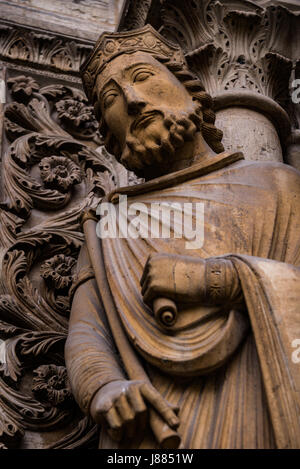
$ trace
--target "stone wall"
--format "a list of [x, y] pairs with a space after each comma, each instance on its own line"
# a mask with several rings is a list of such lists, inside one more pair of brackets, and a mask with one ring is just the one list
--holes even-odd
[[118, 20], [119, 14], [122, 6], [123, 0], [26, 0], [12, 0], [6, 1], [0, 0], [1, 18], [25, 26], [42, 28], [50, 32], [58, 33], [62, 35], [71, 35], [83, 39], [87, 39], [95, 41], [99, 35], [104, 30], [113, 30]]

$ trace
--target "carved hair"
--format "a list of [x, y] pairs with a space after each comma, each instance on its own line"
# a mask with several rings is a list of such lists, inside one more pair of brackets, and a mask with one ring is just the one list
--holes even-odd
[[[201, 107], [203, 119], [201, 126], [201, 130], [203, 137], [207, 143], [216, 153], [220, 153], [224, 151], [223, 143], [221, 143], [223, 134], [221, 130], [217, 129], [214, 124], [216, 116], [213, 110], [213, 99], [205, 90], [199, 78], [185, 67], [187, 66], [172, 62], [164, 56], [156, 55], [154, 58], [165, 65], [185, 87], [194, 100], [197, 100]], [[96, 116], [99, 122], [100, 132], [104, 139], [105, 146], [108, 152], [113, 154], [117, 157], [121, 156], [121, 149], [118, 141], [109, 129], [104, 120], [101, 113], [100, 105], [98, 101], [98, 97], [94, 92], [93, 96], [93, 100]]]
[[168, 61], [164, 56], [155, 57], [155, 58], [166, 65], [167, 67], [186, 88], [189, 93], [193, 98], [193, 100], [197, 100], [201, 106], [202, 110], [203, 120], [201, 130], [203, 137], [209, 146], [217, 153], [223, 152], [224, 148], [222, 142], [223, 132], [215, 127], [214, 123], [216, 118], [213, 108], [213, 99], [205, 90], [201, 82], [197, 76], [190, 71], [183, 65], [179, 65], [176, 63]]

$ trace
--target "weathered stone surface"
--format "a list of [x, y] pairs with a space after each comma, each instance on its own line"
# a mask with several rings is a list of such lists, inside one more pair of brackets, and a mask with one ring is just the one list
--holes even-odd
[[123, 0], [21, 0], [14, 0], [6, 1], [0, 0], [1, 18], [32, 27], [39, 27], [46, 30], [65, 35], [69, 35], [84, 39], [96, 40], [100, 32], [104, 30], [113, 30], [118, 20]]
[[288, 148], [287, 155], [286, 160], [287, 158], [287, 163], [294, 167], [300, 171], [300, 130], [298, 129], [296, 130], [295, 130], [290, 139], [289, 145]]
[[217, 112], [216, 117], [216, 124], [223, 132], [223, 143], [226, 150], [231, 151], [237, 150], [243, 152], [246, 159], [257, 161], [275, 161], [282, 162], [283, 160], [280, 141], [276, 130], [274, 126], [267, 117], [255, 111], [249, 109], [236, 107], [231, 107]]
[[[296, 395], [300, 387], [298, 366], [292, 361], [294, 340], [300, 337], [299, 318], [299, 183], [293, 169], [273, 164], [282, 161], [281, 147], [285, 162], [299, 169], [299, 109], [291, 104], [289, 94], [291, 79], [299, 77], [299, 17], [295, 1], [239, 0], [127, 0], [120, 28], [132, 30], [148, 21], [183, 49], [163, 47], [157, 36], [130, 37], [141, 42], [128, 54], [112, 58], [112, 42], [107, 43], [105, 72], [96, 64], [90, 75], [102, 73], [95, 85], [100, 99], [94, 100], [92, 80], [85, 83], [91, 102], [83, 94], [78, 71], [102, 29], [111, 30], [122, 2], [87, 0], [59, 1], [0, 0], [4, 18], [0, 24], [0, 58], [4, 62], [1, 74], [7, 85], [2, 149], [0, 215], [0, 338], [2, 342], [0, 358], [0, 448], [97, 448], [100, 429], [89, 415], [85, 416], [70, 394], [63, 351], [68, 329], [71, 300], [73, 305], [70, 333], [84, 329], [84, 337], [72, 343], [80, 368], [69, 372], [75, 397], [83, 409], [98, 422], [99, 401], [87, 410], [93, 379], [106, 381], [108, 374], [118, 379], [107, 386], [101, 397], [113, 396], [114, 406], [119, 408], [118, 391], [131, 392], [132, 378], [148, 381], [141, 391], [146, 404], [158, 405], [161, 399], [150, 386], [167, 391], [171, 404], [180, 404], [180, 428], [167, 428], [167, 436], [161, 432], [162, 422], [149, 422], [160, 444], [178, 445], [180, 437], [186, 447], [300, 447]], [[152, 201], [189, 202], [202, 200], [205, 205], [205, 232], [203, 249], [191, 253], [181, 239], [138, 239], [108, 240], [100, 253], [93, 210], [84, 216], [84, 230], [93, 265], [88, 260], [80, 219], [84, 209], [96, 208], [102, 196], [110, 194], [117, 211], [120, 193], [149, 205]], [[143, 443], [136, 438], [116, 443], [101, 431], [100, 446], [136, 447]], [[138, 436], [152, 448], [158, 445], [148, 427], [144, 436], [140, 422]], [[150, 181], [146, 182], [124, 168], [105, 150], [103, 143], [116, 157]], [[95, 275], [108, 313], [99, 325], [100, 307]], [[119, 86], [101, 93], [105, 76], [120, 80]], [[124, 140], [115, 138], [131, 128], [133, 132], [123, 153]], [[149, 379], [136, 359], [141, 354], [148, 363]], [[134, 67], [134, 80], [123, 76], [126, 66]], [[136, 71], [136, 62], [142, 58], [147, 70]], [[166, 157], [173, 148], [176, 154], [175, 163]], [[184, 53], [194, 73], [184, 68]], [[224, 154], [218, 125], [224, 129]], [[213, 95], [217, 122], [210, 98], [204, 88]], [[112, 311], [108, 292], [113, 291]], [[236, 151], [242, 149], [248, 162]], [[227, 305], [237, 301], [229, 313]], [[138, 115], [150, 109], [150, 116]], [[148, 162], [141, 168], [137, 161]], [[247, 304], [241, 306], [241, 294]]]
[[283, 6], [291, 10], [300, 11], [300, 7], [299, 0], [252, 0], [252, 2], [264, 7], [276, 5], [277, 6]]

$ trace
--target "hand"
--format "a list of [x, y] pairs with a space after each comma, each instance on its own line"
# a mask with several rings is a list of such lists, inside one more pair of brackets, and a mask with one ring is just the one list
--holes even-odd
[[203, 305], [225, 305], [229, 306], [243, 301], [241, 287], [238, 275], [231, 261], [225, 257], [220, 257], [204, 259], [187, 256], [164, 254], [156, 254], [149, 257], [145, 265], [141, 281], [143, 300], [147, 304], [152, 308], [152, 303], [155, 298], [169, 298], [173, 300], [177, 303], [192, 303], [199, 302]]
[[149, 257], [145, 265], [141, 281], [143, 299], [145, 303], [152, 307], [153, 298], [164, 297], [172, 299], [176, 302], [183, 303], [192, 303], [202, 300], [205, 290], [205, 260], [189, 256], [185, 256], [166, 254], [157, 254]]
[[176, 409], [162, 397], [158, 391], [149, 383], [142, 381], [132, 381], [120, 380], [109, 383], [104, 386], [95, 394], [90, 407], [90, 413], [95, 422], [106, 426], [111, 437], [116, 441], [121, 441], [124, 435], [128, 438], [133, 438], [137, 431], [141, 435], [144, 431], [148, 420], [147, 415], [147, 404], [150, 404], [162, 417], [170, 427], [177, 428], [179, 424], [179, 420], [175, 413]]

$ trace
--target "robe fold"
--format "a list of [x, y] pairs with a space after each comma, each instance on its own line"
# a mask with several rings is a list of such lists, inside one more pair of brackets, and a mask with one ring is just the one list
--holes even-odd
[[[142, 360], [152, 383], [168, 401], [179, 406], [180, 432], [183, 448], [300, 448], [300, 364], [293, 362], [293, 342], [300, 337], [300, 177], [296, 170], [282, 164], [244, 161], [241, 155], [224, 153], [200, 162], [189, 168], [140, 185], [116, 190], [120, 194], [128, 194], [128, 203], [141, 203], [150, 208], [153, 203], [192, 203], [194, 218], [198, 216], [197, 203], [204, 204], [204, 243], [198, 249], [187, 249], [186, 238], [109, 238], [100, 240], [109, 290], [122, 325], [137, 354]], [[139, 283], [148, 255], [163, 252], [204, 258], [223, 257], [231, 260], [238, 274], [246, 306], [233, 308], [178, 305], [179, 318], [171, 334], [159, 326], [149, 308], [143, 303]], [[97, 390], [110, 381], [127, 378], [110, 333], [101, 299], [101, 286], [90, 278], [77, 288], [73, 301], [69, 334], [66, 346], [66, 362], [73, 392], [81, 408], [87, 413], [92, 398]], [[102, 429], [100, 440], [100, 448], [156, 448], [156, 443], [150, 431], [139, 440], [114, 443]], [[85, 246], [79, 258], [78, 271], [91, 268], [89, 258]], [[173, 219], [172, 234], [178, 230]]]

